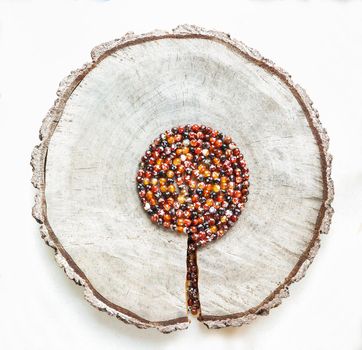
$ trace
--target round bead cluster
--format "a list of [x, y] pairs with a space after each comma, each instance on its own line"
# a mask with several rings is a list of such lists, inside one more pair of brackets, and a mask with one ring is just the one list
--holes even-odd
[[230, 137], [203, 125], [196, 124], [177, 127], [163, 133], [151, 144], [142, 159], [137, 175], [137, 185], [138, 193], [144, 208], [153, 222], [181, 233], [188, 234], [196, 245], [203, 245], [224, 235], [227, 230], [237, 221], [247, 201], [249, 182], [249, 172], [242, 154]]

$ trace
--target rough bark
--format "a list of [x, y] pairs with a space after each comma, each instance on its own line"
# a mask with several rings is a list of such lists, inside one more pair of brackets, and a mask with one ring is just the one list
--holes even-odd
[[142, 35], [127, 34], [122, 38], [97, 46], [92, 52], [92, 62], [73, 72], [60, 85], [56, 102], [44, 120], [40, 133], [41, 142], [32, 153], [33, 183], [38, 190], [32, 214], [40, 224], [43, 238], [56, 252], [57, 261], [71, 279], [85, 288], [86, 299], [95, 307], [141, 328], [153, 327], [165, 332], [188, 328], [185, 295], [186, 256], [187, 238], [163, 230], [151, 224], [140, 206], [135, 187], [135, 177], [138, 161], [150, 142], [161, 132], [174, 126], [195, 122], [208, 125], [231, 135], [244, 154], [250, 168], [251, 186], [248, 205], [235, 227], [221, 239], [199, 250], [198, 259], [201, 312], [199, 319], [211, 328], [242, 325], [280, 304], [282, 298], [288, 295], [288, 286], [302, 277], [318, 250], [321, 233], [327, 233], [332, 213], [333, 184], [330, 175], [331, 158], [328, 152], [328, 137], [310, 100], [302, 89], [293, 83], [288, 74], [258, 53], [223, 33], [205, 30], [194, 26], [181, 26], [170, 32], [156, 31]]

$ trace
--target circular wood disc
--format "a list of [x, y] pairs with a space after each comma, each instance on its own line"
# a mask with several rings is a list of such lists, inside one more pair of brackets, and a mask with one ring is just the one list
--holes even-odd
[[234, 227], [222, 238], [198, 250], [199, 292], [201, 307], [199, 319], [211, 328], [242, 325], [278, 305], [287, 294], [288, 286], [303, 276], [319, 246], [320, 234], [328, 232], [332, 211], [333, 186], [330, 176], [331, 158], [328, 154], [328, 138], [309, 99], [303, 90], [292, 82], [289, 75], [253, 50], [228, 35], [191, 26], [181, 26], [170, 32], [157, 31], [143, 35], [126, 34], [123, 38], [100, 45], [92, 51], [92, 62], [74, 72], [60, 84], [57, 100], [45, 119], [40, 132], [41, 144], [35, 147], [32, 157], [33, 184], [38, 189], [33, 214], [40, 224], [43, 237], [56, 251], [56, 258], [69, 277], [85, 288], [86, 299], [99, 309], [142, 328], [153, 327], [165, 332], [188, 327], [185, 288], [187, 236], [164, 230], [151, 222], [141, 206], [136, 189], [135, 179], [139, 161], [150, 143], [162, 132], [175, 126], [195, 123], [207, 125], [231, 136], [244, 155], [250, 170], [251, 185], [248, 204]]

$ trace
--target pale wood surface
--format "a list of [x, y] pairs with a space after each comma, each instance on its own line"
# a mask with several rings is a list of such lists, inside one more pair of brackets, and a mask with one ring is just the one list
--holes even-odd
[[135, 174], [139, 159], [153, 139], [161, 132], [174, 126], [189, 123], [202, 123], [229, 134], [240, 147], [249, 165], [252, 185], [246, 209], [233, 229], [223, 238], [201, 250], [198, 255], [200, 300], [204, 321], [210, 328], [242, 324], [279, 303], [289, 284], [302, 276], [317, 250], [320, 230], [327, 231], [332, 210], [329, 205], [333, 195], [332, 184], [329, 175], [330, 159], [327, 154], [328, 140], [307, 97], [302, 90], [291, 83], [288, 76], [242, 44], [221, 33], [208, 32], [196, 27], [180, 27], [171, 34], [156, 32], [143, 36], [127, 35], [123, 38], [97, 47], [92, 53], [93, 62], [64, 81], [59, 92], [60, 98], [44, 122], [42, 130], [43, 143], [34, 150], [33, 163], [35, 169], [33, 182], [40, 189], [34, 215], [43, 223], [42, 230], [47, 241], [56, 248], [58, 260], [70, 276], [86, 287], [86, 296], [95, 306], [141, 327], [155, 327], [165, 332], [187, 327], [185, 298], [186, 238], [153, 226], [141, 207], [135, 188]]

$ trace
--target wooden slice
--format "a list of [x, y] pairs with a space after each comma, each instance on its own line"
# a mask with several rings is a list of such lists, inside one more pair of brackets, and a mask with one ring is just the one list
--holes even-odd
[[57, 100], [45, 119], [40, 132], [41, 144], [35, 147], [32, 157], [33, 184], [38, 189], [33, 214], [41, 226], [41, 232], [46, 242], [55, 249], [57, 260], [69, 277], [85, 288], [86, 299], [97, 308], [142, 328], [153, 327], [165, 332], [187, 328], [188, 323], [185, 291], [187, 236], [165, 230], [151, 223], [139, 201], [135, 180], [139, 161], [150, 143], [162, 132], [175, 126], [195, 123], [207, 125], [232, 137], [243, 153], [250, 169], [251, 183], [249, 199], [246, 208], [235, 225], [224, 237], [199, 249], [197, 256], [201, 310], [199, 319], [209, 327], [239, 326], [276, 307], [287, 294], [288, 286], [303, 276], [319, 247], [320, 234], [328, 232], [332, 211], [333, 184], [330, 175], [331, 158], [328, 154], [328, 138], [319, 121], [317, 112], [303, 90], [291, 81], [289, 75], [253, 50], [225, 34], [190, 26], [181, 26], [170, 32], [157, 31], [143, 35], [128, 34], [122, 38], [96, 47], [92, 52], [92, 62], [74, 72], [60, 84]]

